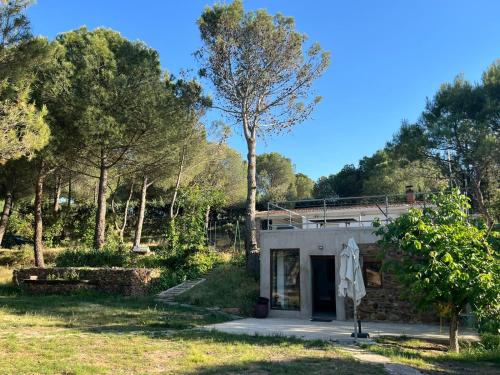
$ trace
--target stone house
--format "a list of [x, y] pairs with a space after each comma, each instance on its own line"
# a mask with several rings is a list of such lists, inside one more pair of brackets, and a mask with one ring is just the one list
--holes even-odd
[[434, 313], [425, 314], [417, 313], [413, 305], [405, 299], [405, 294], [391, 273], [382, 272], [382, 261], [379, 256], [378, 239], [374, 232], [373, 222], [378, 219], [383, 225], [413, 207], [420, 207], [426, 204], [425, 195], [417, 196], [409, 186], [405, 196], [387, 196], [344, 198], [331, 200], [314, 200], [295, 202], [269, 203], [267, 211], [262, 211], [257, 214], [257, 221], [259, 226], [260, 260], [260, 295], [270, 299], [270, 317], [332, 319], [343, 320], [352, 318], [352, 304], [350, 300], [339, 297], [337, 292], [339, 280], [340, 252], [350, 238], [354, 238], [360, 249], [360, 257], [367, 294], [363, 299], [358, 310], [361, 319], [370, 320], [413, 321], [429, 321], [438, 319]]

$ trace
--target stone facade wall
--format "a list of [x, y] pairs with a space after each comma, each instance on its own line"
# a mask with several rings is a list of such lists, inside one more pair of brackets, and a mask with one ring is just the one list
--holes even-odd
[[[382, 271], [382, 287], [378, 288], [366, 288], [366, 295], [358, 306], [359, 316], [362, 320], [379, 320], [413, 322], [435, 322], [440, 320], [434, 308], [424, 312], [418, 311], [412, 303], [405, 298], [405, 288], [400, 285], [395, 275], [386, 271]], [[377, 259], [379, 252], [379, 248], [377, 244], [358, 244], [360, 251], [363, 260], [372, 260]], [[346, 309], [348, 318], [352, 319], [353, 310], [352, 301], [347, 298]]]
[[[13, 282], [17, 285], [23, 285], [23, 280], [36, 277], [38, 279], [67, 279], [69, 275], [76, 276], [80, 280], [88, 280], [90, 284], [94, 286], [97, 291], [113, 294], [119, 294], [127, 296], [140, 296], [146, 294], [150, 282], [155, 278], [156, 274], [155, 270], [145, 269], [115, 268], [87, 268], [69, 267], [35, 268], [14, 269], [13, 276]], [[51, 291], [51, 285], [44, 284], [35, 287], [29, 286], [33, 289], [41, 292], [45, 290], [56, 293], [55, 289]], [[68, 288], [72, 288], [69, 284]]]

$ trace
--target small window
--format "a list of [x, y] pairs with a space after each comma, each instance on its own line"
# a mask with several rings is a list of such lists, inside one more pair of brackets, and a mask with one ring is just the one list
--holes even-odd
[[273, 249], [271, 251], [271, 308], [285, 310], [300, 310], [300, 255], [298, 249], [277, 250]]
[[382, 288], [382, 274], [381, 272], [382, 264], [380, 261], [372, 260], [363, 260], [363, 274], [366, 288]]

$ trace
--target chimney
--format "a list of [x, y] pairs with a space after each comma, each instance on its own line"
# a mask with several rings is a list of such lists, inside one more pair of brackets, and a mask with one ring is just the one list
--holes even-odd
[[412, 185], [407, 185], [406, 188], [406, 200], [408, 204], [414, 204], [416, 199], [415, 198], [415, 193]]

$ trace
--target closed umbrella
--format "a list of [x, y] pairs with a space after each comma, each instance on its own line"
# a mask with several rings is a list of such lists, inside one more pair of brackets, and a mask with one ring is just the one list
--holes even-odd
[[353, 300], [354, 310], [354, 330], [355, 336], [357, 339], [356, 318], [357, 315], [356, 310], [357, 306], [360, 304], [361, 300], [366, 294], [365, 288], [359, 260], [359, 249], [354, 239], [351, 238], [340, 254], [341, 258], [340, 263], [340, 281], [338, 291], [340, 297], [348, 297]]

